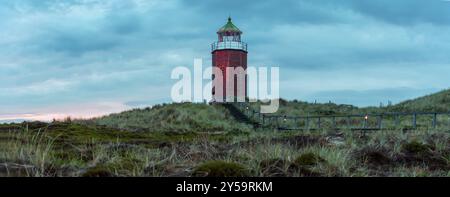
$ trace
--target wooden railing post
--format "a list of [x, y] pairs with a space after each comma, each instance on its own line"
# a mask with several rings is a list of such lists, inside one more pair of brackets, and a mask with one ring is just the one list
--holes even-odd
[[275, 116], [275, 120], [277, 125], [276, 126], [278, 130], [280, 127], [280, 123], [278, 119], [281, 118], [279, 116]]
[[347, 127], [350, 128], [351, 128], [351, 118], [349, 115], [347, 118]]
[[295, 128], [293, 129], [298, 129], [299, 128], [298, 123], [298, 118], [296, 117], [294, 117], [294, 122]]
[[318, 123], [317, 121], [318, 127], [318, 129], [321, 129], [321, 117], [318, 117]]
[[305, 130], [309, 130], [309, 116], [307, 116], [305, 120]]
[[378, 120], [377, 118], [378, 129], [382, 129], [382, 123], [383, 115], [381, 115], [377, 116]]
[[448, 123], [448, 129], [450, 129], [450, 112], [448, 115], [448, 120], [449, 118]]
[[277, 117], [273, 116], [270, 118], [270, 123], [272, 128], [276, 127], [276, 124], [273, 122], [275, 122], [275, 118]]
[[395, 127], [396, 129], [399, 128], [400, 124], [400, 119], [399, 114], [395, 114]]
[[262, 117], [262, 126], [265, 126], [265, 114], [263, 114]]
[[447, 115], [448, 119], [447, 124], [448, 122], [448, 129], [450, 129], [450, 113], [448, 114]]
[[435, 130], [437, 127], [437, 113], [434, 113], [433, 116], [433, 120], [432, 125]]
[[416, 129], [417, 127], [417, 113], [414, 113], [413, 116], [413, 129]]
[[367, 128], [368, 126], [368, 115], [364, 116], [364, 122], [363, 125], [364, 123], [363, 128]]
[[332, 122], [333, 125], [333, 129], [336, 129], [337, 125], [336, 121], [336, 117], [334, 116], [333, 115], [332, 120], [333, 124]]

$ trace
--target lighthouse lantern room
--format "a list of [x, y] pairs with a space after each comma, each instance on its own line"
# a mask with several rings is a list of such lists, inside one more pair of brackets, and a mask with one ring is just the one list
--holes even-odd
[[[227, 23], [217, 31], [218, 40], [211, 45], [212, 53], [212, 64], [213, 68], [219, 68], [217, 69], [213, 69], [213, 87], [212, 91], [214, 101], [219, 97], [220, 100], [229, 101], [236, 101], [237, 98], [246, 98], [247, 94], [247, 81], [246, 72], [244, 72], [244, 80], [239, 80], [238, 75], [231, 76], [227, 76], [227, 68], [236, 69], [240, 67], [245, 71], [247, 70], [247, 44], [241, 40], [242, 31], [234, 25], [230, 16]], [[221, 72], [222, 80], [214, 80], [218, 73], [216, 72]], [[234, 86], [234, 91], [227, 93], [227, 83], [229, 88]], [[222, 87], [222, 94], [218, 94], [217, 90], [219, 90], [218, 86]]]

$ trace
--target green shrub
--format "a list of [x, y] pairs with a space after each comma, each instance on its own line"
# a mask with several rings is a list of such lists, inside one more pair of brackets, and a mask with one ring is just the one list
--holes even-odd
[[285, 171], [286, 161], [282, 159], [267, 159], [269, 160], [265, 160], [261, 161], [259, 166], [264, 177], [265, 176], [276, 177], [280, 177], [287, 176], [287, 174]]
[[430, 152], [431, 149], [432, 151], [432, 146], [425, 144], [422, 143], [417, 141], [413, 141], [405, 144], [402, 144], [402, 148], [403, 152], [417, 154], [421, 154]]
[[195, 176], [217, 177], [244, 177], [249, 176], [249, 172], [248, 172], [247, 168], [240, 164], [236, 163], [229, 162], [223, 161], [209, 161], [203, 164], [202, 164], [196, 168], [193, 174]]
[[389, 153], [387, 149], [383, 148], [375, 147], [368, 146], [363, 148], [362, 149], [355, 152], [355, 159], [356, 159], [372, 167], [388, 165], [392, 163], [392, 159], [389, 157]]
[[297, 166], [310, 166], [317, 165], [317, 164], [325, 162], [325, 159], [313, 153], [305, 153], [301, 155], [294, 160], [293, 164]]
[[89, 168], [80, 176], [85, 177], [113, 177], [114, 175], [109, 169], [108, 167], [102, 165], [98, 165], [91, 168]]

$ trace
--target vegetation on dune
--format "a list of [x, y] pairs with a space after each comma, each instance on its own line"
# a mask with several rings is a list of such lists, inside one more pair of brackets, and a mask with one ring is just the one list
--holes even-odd
[[[214, 132], [243, 133], [251, 131], [251, 125], [236, 121], [232, 114], [223, 105], [211, 105], [187, 103], [179, 103], [177, 104], [164, 104], [142, 109], [136, 109], [89, 120], [82, 121], [83, 124], [100, 125], [121, 130], [134, 131], [161, 132], [172, 132], [176, 133], [185, 132]], [[332, 103], [309, 103], [295, 100], [293, 101], [280, 100], [280, 108], [276, 114], [280, 115], [295, 116], [308, 116], [323, 115], [327, 116], [338, 115], [361, 114], [375, 114], [389, 112], [449, 112], [450, 90], [446, 90], [441, 92], [431, 95], [400, 103], [396, 105], [381, 107], [370, 107], [360, 108], [350, 105], [340, 105]], [[412, 117], [401, 116], [397, 121], [394, 116], [384, 117], [383, 125], [385, 128], [392, 127], [397, 123], [403, 128], [411, 127], [411, 123]], [[426, 129], [431, 128], [432, 116], [417, 116], [417, 127]], [[306, 121], [295, 122], [291, 119], [288, 119], [282, 123], [288, 127], [306, 127]], [[449, 117], [439, 116], [437, 120], [438, 125], [446, 125], [450, 124]], [[330, 118], [322, 120], [322, 127], [327, 128], [331, 128], [333, 124]], [[355, 117], [350, 119], [353, 125], [360, 125], [364, 124], [362, 118]], [[348, 118], [336, 118], [337, 125], [344, 126], [348, 124]], [[377, 123], [376, 117], [370, 117], [367, 124], [371, 127], [376, 127]], [[261, 105], [261, 101], [256, 103], [251, 103], [253, 109], [257, 109]], [[315, 127], [316, 122], [311, 122], [309, 127]]]
[[88, 169], [82, 174], [80, 175], [83, 177], [112, 177], [114, 176], [112, 172], [111, 174], [111, 170], [106, 167], [102, 166], [95, 166], [93, 167]]
[[247, 132], [250, 128], [247, 124], [236, 123], [228, 111], [220, 105], [212, 105], [185, 103], [179, 103], [181, 104], [159, 105], [150, 108], [140, 109], [136, 109], [91, 120], [95, 123], [95, 124], [132, 131], [172, 132], [189, 132], [193, 131], [198, 132], [219, 132], [234, 131]]
[[[363, 110], [355, 106], [342, 104], [340, 105], [332, 103], [311, 103], [300, 101], [295, 100], [291, 101], [283, 100], [285, 99], [280, 99], [280, 105], [279, 110], [274, 114], [281, 115], [299, 116], [314, 115], [334, 115], [353, 114], [357, 114], [362, 112]], [[254, 109], [257, 109], [261, 105], [267, 105], [259, 101], [260, 102], [252, 103]], [[369, 111], [367, 108], [363, 111]]]
[[[295, 176], [448, 176], [450, 153], [450, 134], [437, 131], [426, 131], [420, 130], [405, 132], [383, 130], [364, 137], [359, 136], [350, 131], [344, 131], [341, 138], [332, 140], [334, 134], [326, 132], [319, 133], [315, 131], [303, 132], [279, 132], [266, 130], [252, 133], [248, 135], [237, 135], [201, 133], [185, 138], [170, 134], [148, 132], [140, 133], [125, 131], [108, 130], [104, 127], [94, 128], [73, 123], [52, 123], [40, 129], [23, 128], [9, 132], [0, 132], [0, 176], [84, 176], [88, 177], [139, 176]], [[333, 143], [339, 139], [343, 143]], [[223, 140], [226, 135], [227, 141]], [[7, 171], [5, 166], [9, 166]]]
[[450, 90], [443, 90], [443, 91], [433, 94], [418, 98], [410, 100], [405, 101], [393, 106], [387, 107], [386, 110], [394, 112], [398, 111], [403, 112], [450, 112]]
[[325, 162], [325, 160], [319, 156], [313, 153], [304, 153], [295, 159], [293, 164], [299, 166], [311, 166], [316, 165], [320, 163]]
[[425, 144], [422, 143], [415, 140], [414, 141], [406, 143], [402, 145], [402, 150], [407, 153], [419, 154], [423, 154], [428, 152], [431, 151], [433, 147], [429, 145]]
[[229, 162], [223, 161], [209, 161], [202, 164], [196, 168], [193, 174], [195, 176], [217, 177], [242, 177], [249, 176], [248, 170], [243, 165], [236, 163]]
[[[314, 115], [337, 115], [360, 114], [374, 114], [388, 112], [450, 112], [450, 90], [443, 90], [443, 91], [433, 94], [418, 98], [405, 101], [394, 105], [390, 105], [373, 107], [358, 107], [346, 104], [324, 103], [311, 103], [295, 100], [289, 101], [282, 99], [280, 101], [280, 108], [276, 114], [281, 115], [299, 116]], [[255, 109], [261, 105], [261, 101], [256, 103], [252, 103]]]
[[[73, 120], [55, 121], [51, 123], [33, 122], [26, 122], [19, 124], [0, 124], [0, 176], [75, 176], [98, 177], [137, 176], [225, 176], [231, 177], [252, 176], [444, 176], [450, 176], [450, 135], [447, 124], [439, 124], [438, 129], [422, 127], [418, 118], [418, 129], [399, 128], [382, 130], [363, 134], [344, 128], [339, 130], [327, 128], [325, 120], [323, 129], [316, 129], [297, 131], [284, 131], [268, 128], [254, 130], [250, 124], [238, 123], [226, 108], [221, 105], [212, 105], [184, 103], [180, 104], [160, 105], [144, 109], [137, 109], [90, 120]], [[347, 105], [323, 104], [312, 104], [296, 101], [289, 102], [282, 100], [280, 112], [295, 115], [332, 115], [376, 112], [397, 111], [428, 111], [441, 110], [448, 111], [448, 90], [435, 95], [429, 96], [382, 108], [359, 108]], [[441, 123], [449, 120], [437, 119]], [[408, 123], [412, 120], [399, 120]]]

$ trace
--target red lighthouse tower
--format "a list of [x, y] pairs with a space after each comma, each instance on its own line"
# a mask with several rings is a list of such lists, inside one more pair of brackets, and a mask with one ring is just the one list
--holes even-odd
[[[212, 66], [219, 69], [213, 69], [213, 91], [212, 89], [213, 98], [218, 99], [229, 101], [231, 98], [234, 102], [238, 98], [246, 98], [247, 94], [247, 81], [246, 72], [239, 74], [243, 74], [243, 80], [236, 75], [228, 73], [227, 77], [227, 69], [233, 69], [236, 71], [242, 68], [245, 72], [247, 69], [247, 44], [241, 41], [242, 32], [232, 22], [230, 16], [227, 23], [223, 27], [218, 30], [218, 40], [212, 44]], [[214, 80], [219, 73], [217, 72], [221, 72], [222, 80]], [[227, 87], [234, 87], [234, 91], [227, 91]], [[222, 94], [220, 94], [220, 90], [219, 86], [223, 87], [222, 90]]]

